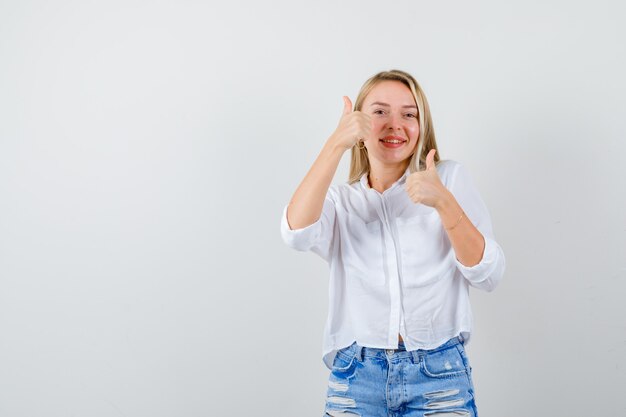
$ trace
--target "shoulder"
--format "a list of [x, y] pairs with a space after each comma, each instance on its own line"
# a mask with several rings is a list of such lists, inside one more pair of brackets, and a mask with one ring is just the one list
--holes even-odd
[[462, 164], [454, 160], [441, 160], [436, 164], [437, 171], [443, 183], [447, 185], [451, 184], [455, 179], [459, 172], [465, 171]]
[[332, 199], [337, 199], [343, 197], [341, 196], [346, 196], [358, 191], [360, 186], [359, 182], [351, 184], [344, 182], [342, 183], [335, 183], [330, 185], [328, 192], [328, 196]]
[[357, 181], [356, 183], [350, 184], [348, 182], [338, 183], [332, 184], [329, 188], [326, 198], [331, 201], [336, 205], [338, 204], [341, 205], [346, 204], [347, 201], [354, 201], [355, 198], [360, 200], [360, 196], [363, 192], [361, 183]]
[[436, 165], [438, 171], [441, 172], [455, 171], [458, 167], [462, 165], [457, 161], [453, 160], [440, 160]]

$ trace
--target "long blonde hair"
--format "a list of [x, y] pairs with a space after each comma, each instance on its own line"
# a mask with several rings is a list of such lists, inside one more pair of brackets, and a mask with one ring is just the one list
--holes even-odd
[[[365, 82], [361, 88], [354, 104], [354, 111], [361, 111], [363, 103], [366, 97], [375, 86], [382, 81], [399, 81], [408, 87], [414, 97], [418, 110], [419, 135], [417, 149], [410, 158], [409, 165], [409, 169], [411, 173], [419, 171], [420, 166], [425, 166], [426, 156], [431, 149], [436, 149], [435, 162], [440, 161], [439, 152], [436, 144], [435, 135], [430, 110], [425, 94], [414, 77], [404, 71], [396, 70], [390, 70], [377, 73]], [[351, 160], [349, 174], [349, 183], [351, 184], [360, 180], [362, 176], [369, 173], [370, 169], [370, 165], [366, 148], [360, 148], [357, 142], [351, 151]]]

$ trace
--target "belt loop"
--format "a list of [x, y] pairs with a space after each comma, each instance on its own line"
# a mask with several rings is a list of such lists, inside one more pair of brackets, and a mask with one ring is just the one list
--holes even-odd
[[411, 353], [414, 365], [415, 364], [419, 364], [420, 360], [419, 350], [412, 350]]
[[355, 344], [356, 350], [355, 355], [356, 359], [360, 362], [363, 362], [363, 347], [357, 344], [356, 346]]

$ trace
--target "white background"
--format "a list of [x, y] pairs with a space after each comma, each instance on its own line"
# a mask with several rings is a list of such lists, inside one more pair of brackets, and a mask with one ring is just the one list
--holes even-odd
[[[495, 233], [507, 256], [507, 273], [495, 293], [471, 292], [477, 326], [469, 348], [481, 417], [626, 415], [623, 391], [626, 384], [626, 193], [625, 189], [626, 95], [623, 8], [619, 1], [349, 1], [281, 2], [143, 1], [0, 1], [0, 6], [0, 417], [45, 416], [320, 416], [323, 410], [327, 373], [321, 361], [321, 343], [327, 303], [327, 267], [316, 255], [292, 251], [281, 242], [278, 225], [282, 209], [341, 116], [343, 94], [354, 98], [361, 84], [378, 70], [403, 68], [417, 77], [429, 98], [442, 157], [466, 164], [491, 212]], [[348, 161], [345, 157], [335, 181], [346, 181]]]

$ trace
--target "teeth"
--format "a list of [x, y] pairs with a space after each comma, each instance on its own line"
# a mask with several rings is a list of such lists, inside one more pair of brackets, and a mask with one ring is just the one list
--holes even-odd
[[398, 144], [403, 142], [404, 141], [398, 140], [385, 140], [383, 139], [382, 141], [387, 143]]

